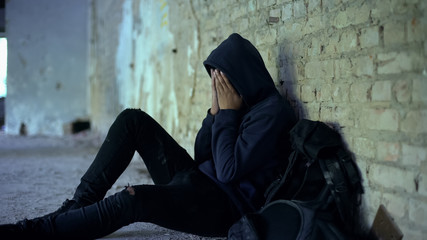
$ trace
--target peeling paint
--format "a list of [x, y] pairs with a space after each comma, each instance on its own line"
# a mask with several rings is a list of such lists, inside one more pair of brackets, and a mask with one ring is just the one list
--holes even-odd
[[122, 21], [119, 26], [119, 31], [117, 51], [116, 59], [116, 82], [118, 90], [119, 98], [119, 104], [122, 106], [126, 106], [133, 105], [127, 100], [127, 95], [128, 89], [132, 89], [132, 83], [134, 83], [132, 76], [132, 68], [126, 66], [132, 63], [132, 48], [133, 32], [132, 1], [127, 0], [123, 3], [122, 16]]
[[[132, 1], [128, 0], [123, 3], [123, 18], [119, 27], [120, 29], [119, 44], [116, 59], [116, 68], [119, 69], [117, 79], [117, 85], [120, 95], [120, 104], [125, 108], [140, 108], [145, 111], [162, 124], [167, 131], [171, 131], [178, 126], [178, 109], [174, 86], [173, 60], [171, 56], [171, 49], [173, 49], [174, 37], [169, 30], [168, 20], [169, 14], [169, 6], [167, 1], [151, 1], [132, 5]], [[137, 25], [134, 19], [139, 19]], [[132, 8], [134, 8], [133, 15], [128, 13], [132, 13]], [[132, 62], [132, 67], [126, 67], [131, 64]]]

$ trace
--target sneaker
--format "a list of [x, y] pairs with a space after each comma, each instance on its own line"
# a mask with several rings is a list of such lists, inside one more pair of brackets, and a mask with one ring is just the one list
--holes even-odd
[[7, 234], [6, 236], [14, 236], [12, 235], [17, 234], [23, 232], [23, 230], [20, 226], [19, 224], [4, 224], [0, 225], [0, 236], [5, 236], [5, 234]]
[[5, 239], [31, 239], [31, 237], [34, 237], [25, 230], [23, 225], [22, 224], [18, 222], [17, 224], [4, 224], [0, 225], [0, 238]]
[[81, 208], [82, 206], [74, 200], [72, 200], [66, 199], [62, 204], [62, 205], [60, 208], [53, 212], [43, 216], [41, 218], [53, 217], [65, 212], [75, 209]]
[[15, 224], [8, 224], [0, 225], [0, 238], [3, 239], [43, 239], [47, 240], [48, 239], [58, 239], [54, 238], [51, 231], [46, 231], [47, 227], [45, 226], [51, 226], [50, 219], [35, 218], [30, 220], [26, 219], [19, 221]]

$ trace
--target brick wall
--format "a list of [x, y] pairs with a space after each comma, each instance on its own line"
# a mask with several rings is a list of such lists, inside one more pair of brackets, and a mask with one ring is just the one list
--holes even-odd
[[[364, 1], [330, 0], [204, 1], [200, 0], [177, 4], [193, 9], [187, 16], [197, 21], [199, 61], [195, 71], [198, 83], [191, 100], [197, 110], [196, 116], [203, 116], [209, 103], [209, 80], [200, 62], [223, 40], [232, 32], [238, 32], [257, 46], [279, 90], [293, 102], [301, 117], [317, 120], [335, 122], [341, 126], [345, 139], [356, 156], [358, 164], [363, 174], [366, 193], [364, 200], [365, 210], [370, 224], [379, 205], [384, 204], [393, 216], [405, 235], [405, 239], [423, 239], [427, 233], [427, 71], [426, 65], [427, 47], [427, 31], [426, 0], [392, 0]], [[189, 135], [193, 136], [199, 124], [193, 124]], [[179, 30], [185, 35], [185, 27], [179, 26]]]

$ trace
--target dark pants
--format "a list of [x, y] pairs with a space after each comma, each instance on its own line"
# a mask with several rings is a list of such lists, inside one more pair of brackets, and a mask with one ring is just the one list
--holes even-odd
[[[86, 206], [79, 209], [69, 211], [47, 220], [41, 227], [47, 232], [57, 237], [86, 238], [98, 238], [111, 233], [122, 227], [135, 222], [150, 222], [167, 228], [205, 236], [225, 236], [232, 223], [237, 219], [238, 215], [235, 208], [225, 193], [210, 179], [198, 170], [193, 160], [184, 149], [177, 144], [172, 138], [159, 124], [143, 111], [135, 109], [127, 109], [120, 114], [111, 127], [105, 140], [92, 164], [82, 178], [73, 199]], [[140, 154], [148, 169], [155, 185], [138, 185], [132, 186], [135, 192], [134, 196], [126, 189], [104, 199], [106, 193], [130, 163], [135, 151]]]

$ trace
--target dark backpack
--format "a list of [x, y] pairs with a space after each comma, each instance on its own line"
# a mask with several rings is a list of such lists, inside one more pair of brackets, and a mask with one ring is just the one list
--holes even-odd
[[351, 239], [356, 230], [355, 226], [357, 225], [360, 202], [363, 191], [360, 174], [351, 154], [345, 146], [339, 133], [329, 126], [322, 122], [302, 119], [290, 130], [290, 138], [293, 150], [289, 158], [288, 164], [282, 175], [269, 186], [265, 194], [266, 201], [263, 207], [257, 212], [246, 214], [229, 229], [228, 239], [278, 239], [282, 240], [289, 239]]

